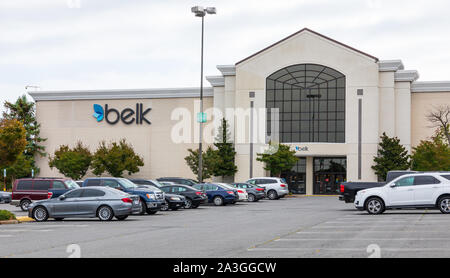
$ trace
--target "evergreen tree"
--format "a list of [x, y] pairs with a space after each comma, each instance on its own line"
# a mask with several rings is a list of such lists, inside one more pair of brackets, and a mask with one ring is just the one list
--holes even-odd
[[408, 152], [403, 145], [400, 144], [400, 140], [396, 137], [390, 138], [385, 133], [380, 137], [381, 141], [378, 146], [378, 155], [374, 159], [374, 163], [376, 164], [371, 167], [375, 172], [379, 180], [385, 180], [388, 171], [395, 170], [406, 170], [410, 168], [410, 165]]
[[7, 100], [4, 104], [6, 111], [3, 112], [3, 117], [6, 119], [15, 119], [21, 122], [26, 131], [26, 136], [27, 144], [24, 153], [27, 157], [33, 157], [37, 154], [44, 156], [46, 155], [44, 146], [40, 145], [40, 143], [45, 141], [46, 139], [40, 137], [40, 124], [37, 123], [35, 112], [35, 103], [27, 101], [26, 95], [23, 95], [17, 99], [15, 103], [7, 102]]
[[214, 176], [223, 176], [221, 177], [229, 176], [233, 176], [237, 171], [237, 167], [235, 164], [235, 154], [236, 154], [233, 143], [230, 142], [230, 138], [229, 125], [224, 117], [218, 130], [218, 134], [216, 137], [216, 143], [213, 144], [217, 149], [216, 151], [217, 155], [217, 159], [214, 161], [216, 162], [211, 169]]
[[270, 148], [267, 152], [261, 153], [257, 153], [257, 161], [264, 162], [265, 164], [264, 169], [271, 172], [270, 173], [271, 176], [280, 176], [282, 172], [291, 170], [295, 165], [298, 159], [295, 155], [295, 151], [290, 149], [288, 145], [279, 144], [275, 146], [271, 144]]
[[[202, 180], [210, 178], [213, 174], [213, 170], [218, 160], [217, 151], [213, 150], [211, 146], [209, 146], [206, 151], [202, 153]], [[199, 164], [199, 151], [197, 148], [196, 150], [188, 149], [189, 155], [184, 158], [194, 175], [198, 176]]]

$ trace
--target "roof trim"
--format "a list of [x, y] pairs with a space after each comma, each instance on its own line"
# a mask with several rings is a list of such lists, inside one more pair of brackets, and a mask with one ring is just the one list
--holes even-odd
[[235, 65], [217, 65], [216, 68], [221, 72], [223, 76], [235, 76], [236, 74], [236, 69]]
[[404, 66], [402, 60], [381, 60], [378, 62], [379, 66], [379, 71], [382, 72], [396, 71], [400, 70], [404, 70]]
[[412, 82], [416, 81], [419, 77], [419, 74], [417, 70], [399, 70], [394, 73], [394, 79], [396, 82], [400, 82], [404, 81], [407, 82]]
[[[36, 101], [50, 101], [73, 100], [87, 100], [110, 99], [147, 99], [170, 98], [195, 98], [200, 96], [199, 88], [169, 88], [167, 89], [122, 89], [100, 90], [81, 90], [59, 91], [36, 91], [26, 92]], [[204, 97], [213, 97], [213, 88], [208, 87], [203, 89]]]
[[422, 82], [413, 82], [411, 86], [411, 92], [416, 93], [437, 92], [450, 92], [450, 81], [426, 81]]
[[306, 31], [311, 33], [328, 40], [332, 42], [340, 45], [351, 50], [366, 56], [374, 60], [378, 63], [379, 59], [375, 57], [357, 49], [349, 46], [345, 44], [330, 38], [326, 36], [314, 31], [307, 28], [304, 28], [292, 34], [273, 44], [249, 56], [237, 62], [236, 65], [237, 65], [256, 56], [261, 53], [285, 41], [301, 33]]
[[221, 87], [225, 86], [225, 78], [222, 76], [205, 76], [206, 80], [212, 85], [210, 86], [217, 87]]

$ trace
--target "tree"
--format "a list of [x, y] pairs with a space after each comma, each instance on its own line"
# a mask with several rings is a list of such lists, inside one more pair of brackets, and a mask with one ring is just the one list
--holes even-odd
[[290, 149], [288, 145], [279, 144], [275, 145], [275, 149], [273, 151], [274, 145], [270, 144], [272, 149], [263, 153], [257, 153], [257, 161], [264, 162], [265, 164], [264, 169], [271, 172], [270, 173], [271, 176], [280, 176], [282, 172], [291, 170], [295, 165], [298, 159], [295, 155], [295, 151]]
[[235, 153], [234, 145], [230, 142], [230, 137], [229, 126], [225, 118], [223, 118], [216, 137], [216, 143], [213, 144], [217, 148], [216, 152], [217, 156], [216, 162], [212, 167], [212, 174], [215, 176], [223, 176], [221, 177], [229, 176], [233, 176], [237, 171], [237, 167], [235, 164]]
[[413, 148], [412, 161], [412, 169], [418, 171], [450, 171], [450, 146], [445, 141], [445, 137], [442, 132], [437, 132], [435, 136], [433, 136], [431, 141], [422, 140], [417, 147]]
[[4, 168], [10, 166], [15, 163], [20, 154], [24, 151], [27, 143], [26, 138], [26, 132], [21, 122], [14, 119], [2, 119], [0, 122], [0, 167]]
[[40, 124], [37, 123], [35, 112], [35, 103], [27, 101], [26, 95], [23, 95], [17, 99], [15, 103], [7, 102], [7, 100], [4, 104], [5, 110], [3, 113], [3, 117], [6, 119], [15, 119], [21, 122], [26, 131], [26, 139], [27, 143], [26, 148], [24, 154], [29, 157], [33, 157], [37, 154], [44, 156], [46, 155], [44, 146], [40, 145], [40, 143], [45, 141], [46, 139], [40, 137]]
[[443, 135], [447, 142], [447, 144], [450, 144], [450, 105], [446, 104], [448, 105], [441, 105], [436, 107], [435, 106], [433, 111], [430, 111], [427, 115], [427, 120], [433, 125], [430, 127], [438, 127], [443, 133]]
[[70, 148], [66, 145], [62, 145], [55, 151], [54, 156], [49, 156], [49, 165], [51, 169], [56, 168], [58, 169], [60, 173], [75, 180], [79, 180], [83, 178], [86, 174], [91, 164], [92, 159], [92, 155], [88, 148], [86, 147], [79, 141], [74, 148]]
[[122, 177], [124, 171], [128, 172], [128, 175], [139, 172], [139, 167], [144, 166], [143, 158], [136, 154], [132, 146], [127, 143], [125, 139], [123, 139], [118, 142], [113, 142], [106, 146], [105, 140], [101, 142], [98, 148], [93, 156], [91, 167], [94, 174], [98, 176], [102, 175], [106, 170], [109, 174], [114, 177]]
[[390, 138], [384, 132], [381, 137], [380, 136], [381, 141], [378, 146], [378, 155], [374, 159], [374, 163], [376, 164], [371, 167], [375, 172], [379, 180], [385, 180], [388, 171], [395, 170], [405, 170], [410, 168], [410, 164], [408, 152], [404, 146], [400, 144], [400, 140], [396, 137]]
[[[18, 157], [16, 161], [10, 166], [6, 168], [7, 172], [7, 177], [6, 179], [7, 183], [13, 181], [18, 178], [29, 177], [31, 177], [31, 172], [33, 168], [34, 170], [34, 166], [31, 160], [26, 157], [22, 152]], [[35, 170], [35, 175], [39, 174], [38, 170]]]
[[[203, 159], [202, 168], [202, 180], [209, 178], [213, 175], [213, 169], [215, 165], [217, 165], [218, 158], [217, 153], [210, 145], [206, 151], [202, 153], [202, 161]], [[191, 170], [198, 177], [199, 163], [199, 151], [197, 148], [196, 150], [188, 149], [189, 155], [184, 158]]]

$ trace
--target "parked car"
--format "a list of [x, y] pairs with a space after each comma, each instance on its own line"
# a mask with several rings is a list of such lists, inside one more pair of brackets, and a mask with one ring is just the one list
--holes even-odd
[[174, 194], [166, 193], [159, 187], [163, 186], [158, 182], [154, 180], [136, 179], [131, 179], [129, 180], [136, 184], [139, 188], [146, 188], [151, 190], [155, 192], [159, 192], [164, 195], [165, 201], [161, 208], [162, 211], [166, 211], [170, 209], [173, 210], [177, 210], [180, 208], [184, 208], [186, 199], [185, 197], [180, 195]]
[[11, 195], [11, 193], [9, 192], [0, 191], [0, 203], [10, 203], [12, 198]]
[[238, 199], [235, 201], [248, 201], [248, 194], [246, 190], [241, 188], [237, 188], [231, 185], [232, 184], [222, 183], [217, 183], [217, 184], [229, 189], [233, 190], [237, 190], [238, 195]]
[[161, 177], [163, 178], [158, 178], [157, 181], [162, 182], [173, 182], [177, 184], [180, 184], [192, 186], [198, 183], [197, 182], [197, 181], [190, 179], [183, 178], [177, 177]]
[[82, 187], [83, 181], [81, 180], [77, 180], [79, 181], [74, 181], [81, 187]]
[[260, 200], [261, 199], [265, 198], [265, 189], [262, 187], [261, 187], [247, 183], [233, 183], [232, 185], [236, 188], [238, 188], [246, 190], [248, 194], [248, 201], [251, 202], [256, 202]]
[[212, 183], [203, 183], [201, 184], [197, 184], [193, 186], [195, 188], [199, 190], [202, 190], [207, 195], [209, 204], [210, 203], [214, 203], [214, 205], [218, 206], [227, 205], [225, 204], [235, 203], [238, 199], [238, 193], [236, 189], [230, 189], [220, 185]]
[[138, 195], [142, 201], [140, 202], [141, 208], [139, 214], [145, 214], [146, 211], [149, 214], [154, 214], [158, 212], [161, 208], [164, 203], [164, 196], [162, 193], [153, 191], [145, 188], [140, 188], [135, 184], [127, 179], [123, 178], [112, 178], [103, 177], [99, 178], [87, 178], [83, 183], [83, 187], [92, 186], [104, 186], [109, 187], [123, 191], [132, 195]]
[[176, 185], [176, 183], [174, 182], [162, 181], [158, 182], [162, 185]]
[[28, 216], [34, 219], [38, 222], [45, 221], [49, 218], [53, 218], [58, 221], [68, 218], [92, 218], [97, 217], [102, 221], [108, 221], [115, 217], [119, 220], [125, 220], [131, 213], [140, 211], [140, 198], [136, 195], [130, 195], [121, 191], [106, 187], [95, 186], [87, 188], [78, 188], [70, 191], [58, 197], [34, 202], [28, 208]]
[[284, 179], [275, 177], [258, 177], [247, 180], [246, 183], [247, 183], [265, 188], [265, 190], [267, 197], [271, 200], [282, 198], [289, 193], [288, 185]]
[[443, 213], [447, 214], [450, 213], [450, 173], [445, 174], [441, 173], [433, 173], [420, 173], [403, 175], [397, 178], [383, 186], [358, 191], [354, 203], [356, 208], [360, 210], [366, 210], [370, 214], [382, 214], [386, 209], [417, 208], [439, 209]]
[[74, 181], [70, 179], [58, 178], [25, 178], [23, 179], [18, 179], [14, 182], [12, 190], [12, 199], [10, 203], [11, 205], [18, 206], [24, 211], [27, 211], [28, 207], [32, 202], [45, 199], [55, 198], [73, 189], [80, 188]]
[[200, 206], [200, 204], [207, 202], [207, 194], [195, 188], [190, 186], [177, 184], [171, 183], [173, 184], [168, 185], [164, 185], [164, 184], [160, 187], [163, 191], [167, 193], [171, 193], [181, 195], [185, 197], [185, 207], [183, 207], [187, 209], [192, 208], [196, 208]]
[[403, 170], [399, 171], [397, 170], [395, 171], [388, 171], [386, 178], [386, 182], [344, 182], [340, 184], [340, 191], [339, 200], [344, 201], [347, 203], [353, 203], [355, 199], [356, 193], [361, 190], [377, 187], [383, 186], [400, 176], [407, 174], [418, 173], [415, 171], [409, 171]]

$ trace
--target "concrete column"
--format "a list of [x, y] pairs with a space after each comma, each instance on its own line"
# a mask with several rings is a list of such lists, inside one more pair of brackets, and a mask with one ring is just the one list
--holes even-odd
[[306, 156], [306, 195], [312, 195], [313, 193], [313, 182], [314, 178], [313, 161], [313, 157], [308, 156], [307, 158]]

